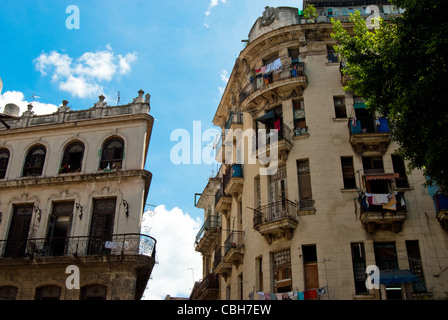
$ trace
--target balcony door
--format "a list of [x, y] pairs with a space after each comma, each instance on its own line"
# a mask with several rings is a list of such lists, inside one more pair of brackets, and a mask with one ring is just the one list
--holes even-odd
[[286, 166], [282, 166], [277, 169], [277, 173], [271, 176], [270, 183], [270, 204], [276, 204], [272, 206], [271, 215], [271, 220], [273, 219], [280, 218], [281, 213], [286, 209], [287, 190], [286, 185]]
[[23, 257], [25, 254], [28, 237], [33, 209], [33, 205], [21, 205], [17, 206], [14, 206], [14, 210], [12, 219], [9, 231], [5, 254], [5, 257]]
[[105, 249], [104, 246], [105, 242], [111, 240], [113, 232], [114, 220], [116, 205], [116, 198], [112, 198], [108, 199], [94, 199], [92, 219], [90, 231], [89, 254], [103, 254]]
[[50, 217], [47, 235], [48, 254], [51, 256], [60, 256], [64, 255], [66, 251], [67, 241], [67, 237], [69, 236], [74, 206], [74, 201], [69, 201], [65, 202], [57, 202], [53, 203], [52, 213]]

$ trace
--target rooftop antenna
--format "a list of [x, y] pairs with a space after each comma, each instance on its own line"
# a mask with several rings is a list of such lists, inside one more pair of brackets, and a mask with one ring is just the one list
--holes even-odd
[[120, 102], [120, 91], [118, 91], [117, 104], [118, 106]]
[[34, 100], [37, 99], [41, 99], [41, 97], [36, 95], [37, 94], [41, 95], [41, 94], [37, 92], [31, 91], [33, 93], [31, 97], [32, 98], [32, 102], [36, 101]]

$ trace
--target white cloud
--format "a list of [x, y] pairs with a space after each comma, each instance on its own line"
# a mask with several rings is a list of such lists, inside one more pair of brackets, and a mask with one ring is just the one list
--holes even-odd
[[[20, 109], [19, 116], [28, 109], [29, 101], [25, 100], [25, 96], [22, 92], [16, 91], [7, 91], [0, 95], [0, 111], [3, 111], [5, 105], [9, 103], [16, 104]], [[36, 101], [32, 102], [33, 107], [32, 111], [38, 115], [51, 114], [57, 111], [58, 106], [51, 104], [43, 103]]]
[[[207, 10], [205, 12], [205, 16], [207, 17], [211, 14], [211, 10], [215, 7], [218, 6], [219, 2], [224, 3], [226, 3], [226, 0], [210, 0], [210, 3]], [[207, 24], [204, 25], [208, 28], [209, 28], [209, 25]]]
[[195, 238], [202, 224], [199, 220], [194, 219], [177, 207], [169, 211], [162, 205], [154, 209], [155, 214], [152, 216], [145, 212], [141, 229], [157, 240], [156, 251], [156, 259], [157, 263], [153, 270], [143, 298], [145, 300], [163, 300], [168, 295], [175, 297], [189, 297], [195, 281], [199, 281], [202, 277], [202, 259], [200, 253], [196, 252], [194, 248], [194, 244]]
[[44, 76], [51, 72], [52, 74], [52, 82], [58, 83], [59, 89], [68, 92], [73, 96], [81, 98], [93, 97], [103, 93], [103, 88], [99, 82], [110, 82], [115, 76], [128, 74], [131, 70], [131, 64], [137, 60], [137, 53], [128, 53], [125, 55], [115, 55], [110, 45], [106, 45], [106, 50], [94, 52], [86, 52], [75, 60], [66, 54], [61, 54], [55, 51], [48, 53], [43, 53], [34, 60], [36, 70]]

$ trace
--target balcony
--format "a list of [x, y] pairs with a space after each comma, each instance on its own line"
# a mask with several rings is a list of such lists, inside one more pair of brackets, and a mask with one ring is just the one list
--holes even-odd
[[256, 147], [253, 149], [257, 151], [257, 157], [261, 157], [265, 159], [269, 156], [271, 158], [277, 156], [279, 160], [286, 161], [289, 153], [293, 147], [292, 138], [292, 130], [286, 125], [284, 124], [280, 126], [280, 129], [261, 129], [257, 130], [257, 134], [253, 136], [253, 145]]
[[205, 222], [198, 233], [196, 237], [195, 245], [196, 247], [196, 251], [200, 252], [203, 254], [209, 249], [211, 244], [215, 241], [220, 232], [221, 226], [221, 221], [220, 216], [210, 215]]
[[360, 204], [361, 212], [360, 219], [368, 232], [372, 234], [379, 230], [391, 230], [397, 233], [401, 231], [401, 227], [406, 217], [407, 210], [403, 191], [392, 194], [369, 194], [363, 195], [360, 199]]
[[303, 62], [293, 61], [290, 58], [290, 62], [279, 69], [270, 73], [266, 73], [264, 74], [260, 73], [250, 79], [249, 83], [241, 90], [239, 97], [240, 105], [243, 111], [250, 101], [256, 104], [260, 104], [261, 101], [265, 99], [264, 95], [275, 91], [276, 94], [280, 94], [284, 92], [289, 92], [299, 87], [306, 88], [308, 81], [305, 71], [305, 65]]
[[222, 185], [221, 187], [217, 192], [215, 195], [215, 211], [218, 212], [222, 213], [226, 216], [231, 208], [232, 202], [232, 197], [224, 193]]
[[348, 124], [350, 136], [350, 142], [356, 152], [364, 156], [374, 155], [379, 153], [384, 154], [387, 150], [387, 148], [391, 140], [391, 136], [387, 118], [361, 118], [363, 119], [350, 118]]
[[74, 257], [76, 258], [94, 256], [146, 256], [155, 259], [156, 249], [156, 240], [148, 235], [138, 234], [122, 234], [103, 237], [86, 236], [42, 239], [14, 239], [0, 241], [0, 258], [9, 259], [13, 259], [30, 258], [28, 259], [59, 257]]
[[443, 194], [439, 193], [436, 193], [433, 197], [436, 213], [437, 218], [439, 222], [444, 230], [448, 231], [448, 195]]
[[230, 273], [231, 273], [232, 267], [232, 263], [226, 260], [225, 257], [225, 253], [224, 253], [226, 249], [225, 247], [220, 247], [219, 250], [215, 251], [214, 259], [213, 264], [213, 272], [222, 276], [223, 276], [225, 280]]
[[223, 186], [225, 194], [231, 195], [238, 200], [242, 194], [244, 180], [243, 177], [243, 166], [240, 164], [235, 164], [231, 166], [223, 176]]
[[219, 293], [219, 276], [213, 273], [209, 273], [200, 283], [195, 284], [195, 285], [190, 296], [190, 300], [217, 300]]
[[232, 112], [230, 115], [225, 127], [226, 130], [230, 130], [243, 129], [243, 113], [236, 113]]
[[224, 243], [224, 258], [226, 262], [228, 262], [237, 267], [243, 262], [244, 250], [244, 231], [231, 231]]
[[292, 239], [293, 234], [298, 225], [297, 205], [290, 200], [284, 199], [284, 200], [254, 209], [254, 229], [261, 233], [269, 244], [271, 244], [273, 240], [283, 237], [289, 240]]

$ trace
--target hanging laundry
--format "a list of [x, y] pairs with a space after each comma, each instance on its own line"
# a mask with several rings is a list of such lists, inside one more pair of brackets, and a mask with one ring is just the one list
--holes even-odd
[[273, 62], [273, 70], [277, 70], [281, 68], [282, 66], [281, 59], [279, 58], [277, 59]]
[[317, 293], [318, 295], [322, 295], [326, 293], [326, 287], [321, 287], [323, 288], [319, 288], [317, 291]]
[[312, 290], [308, 291], [309, 300], [316, 300], [317, 298], [317, 290]]
[[305, 299], [304, 292], [298, 292], [297, 296], [298, 300], [304, 300]]
[[383, 209], [389, 210], [393, 210], [396, 211], [396, 204], [397, 202], [395, 196], [396, 195], [390, 194], [389, 193], [388, 198], [389, 200], [387, 204], [383, 204]]
[[375, 205], [380, 205], [387, 204], [389, 202], [388, 195], [386, 194], [372, 194], [372, 204]]
[[265, 300], [265, 294], [262, 292], [257, 292], [258, 296], [259, 296], [259, 300]]
[[277, 293], [276, 296], [276, 300], [283, 300], [283, 294], [281, 293]]
[[271, 294], [269, 293], [265, 293], [264, 296], [265, 296], [265, 300], [271, 300]]

